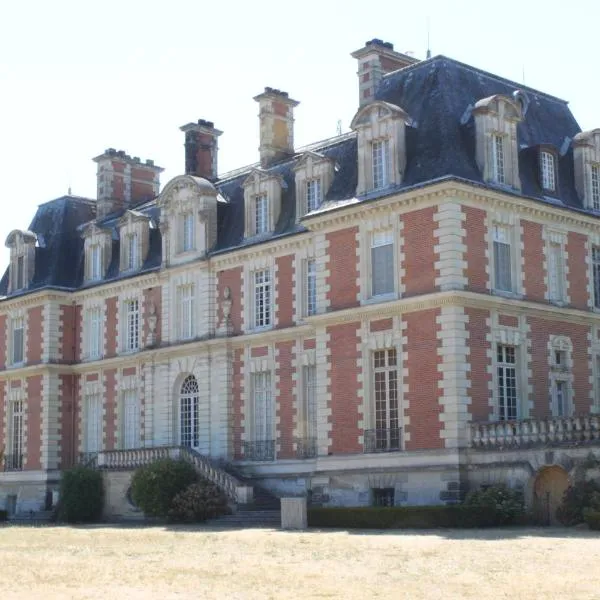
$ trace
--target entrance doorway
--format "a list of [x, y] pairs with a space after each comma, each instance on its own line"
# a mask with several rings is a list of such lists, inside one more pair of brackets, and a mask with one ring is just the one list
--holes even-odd
[[557, 509], [561, 505], [564, 494], [569, 484], [567, 472], [561, 467], [557, 466], [553, 466], [542, 469], [537, 475], [534, 486], [534, 507], [535, 513], [544, 525], [560, 525], [556, 516]]

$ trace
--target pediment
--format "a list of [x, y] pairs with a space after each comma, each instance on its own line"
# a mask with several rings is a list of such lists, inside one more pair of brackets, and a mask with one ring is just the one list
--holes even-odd
[[473, 112], [475, 114], [480, 114], [493, 113], [497, 114], [502, 118], [518, 121], [522, 119], [520, 107], [509, 97], [501, 94], [497, 94], [481, 99], [476, 102]]
[[10, 232], [6, 238], [5, 245], [7, 248], [11, 248], [20, 243], [23, 244], [31, 244], [35, 245], [36, 241], [36, 234], [30, 231], [26, 230], [19, 230], [15, 229]]
[[593, 147], [597, 146], [600, 147], [600, 127], [595, 129], [581, 132], [574, 136], [573, 141], [574, 145], [581, 146], [589, 146]]
[[176, 209], [182, 206], [186, 206], [193, 202], [197, 201], [203, 196], [217, 196], [217, 191], [213, 184], [206, 179], [189, 175], [182, 175], [174, 178], [165, 186], [158, 199], [158, 205], [163, 207]]
[[127, 210], [120, 218], [117, 223], [118, 227], [122, 227], [130, 225], [137, 222], [150, 222], [150, 217], [144, 214], [134, 210]]
[[371, 125], [375, 121], [379, 121], [387, 119], [402, 120], [406, 122], [409, 118], [408, 114], [400, 107], [392, 103], [381, 101], [375, 101], [360, 108], [354, 117], [351, 123], [351, 129], [355, 129]]
[[256, 186], [262, 183], [273, 179], [277, 180], [281, 183], [283, 180], [280, 175], [267, 172], [260, 169], [253, 169], [251, 172], [242, 184], [242, 188]]
[[307, 151], [302, 154], [297, 160], [295, 166], [294, 164], [293, 170], [296, 171], [304, 168], [310, 163], [314, 164], [312, 165], [321, 164], [327, 162], [333, 164], [333, 160], [320, 153], [312, 151]]

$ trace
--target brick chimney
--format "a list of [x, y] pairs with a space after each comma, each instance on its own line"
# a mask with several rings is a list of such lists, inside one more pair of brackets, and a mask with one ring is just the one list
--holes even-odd
[[109, 148], [102, 154], [93, 159], [97, 164], [97, 218], [101, 218], [117, 210], [130, 207], [152, 199], [159, 193], [160, 183], [160, 174], [164, 169], [155, 165], [153, 160], [141, 161], [139, 157], [130, 157], [125, 151]]
[[185, 173], [191, 175], [204, 178], [210, 181], [215, 181], [218, 177], [218, 167], [217, 163], [218, 151], [218, 137], [223, 133], [214, 127], [214, 123], [201, 119], [196, 123], [189, 123], [179, 128], [185, 133]]
[[261, 166], [266, 167], [275, 162], [294, 154], [293, 123], [293, 109], [300, 103], [288, 97], [288, 93], [265, 86], [264, 92], [253, 99], [259, 103], [260, 139], [259, 149]]
[[366, 42], [364, 47], [354, 52], [350, 55], [358, 60], [359, 95], [359, 107], [374, 100], [376, 90], [384, 74], [397, 70], [420, 61], [412, 56], [394, 51], [394, 44], [378, 39], [373, 39]]

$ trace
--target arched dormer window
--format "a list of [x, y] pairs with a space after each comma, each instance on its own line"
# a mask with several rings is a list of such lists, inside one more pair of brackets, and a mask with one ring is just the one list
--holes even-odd
[[8, 288], [10, 293], [16, 292], [27, 288], [32, 280], [35, 268], [35, 254], [36, 236], [33, 232], [27, 231], [13, 230], [7, 237], [5, 244], [10, 250], [9, 284]]
[[476, 149], [476, 160], [483, 177], [484, 181], [516, 189], [521, 189], [518, 162], [517, 124], [522, 120], [520, 105], [507, 97], [502, 95], [496, 95], [479, 100], [475, 105], [473, 112], [475, 123]]
[[284, 182], [280, 176], [255, 168], [243, 183], [245, 208], [245, 237], [250, 237], [266, 235], [273, 231], [279, 218], [281, 210], [281, 199]]
[[82, 236], [84, 240], [85, 271], [84, 278], [86, 282], [100, 281], [104, 278], [112, 257], [112, 239], [110, 230], [99, 227], [97, 224], [92, 222], [82, 229]]
[[142, 267], [147, 255], [149, 247], [150, 217], [137, 211], [129, 210], [119, 219], [118, 223], [120, 242], [120, 272], [130, 272], [138, 270]]
[[540, 183], [544, 192], [554, 194], [557, 192], [557, 156], [555, 152], [549, 148], [541, 147], [539, 154], [539, 165]]
[[406, 164], [406, 150], [405, 129], [408, 116], [403, 109], [393, 104], [381, 101], [376, 101], [362, 107], [352, 120], [351, 127], [358, 135], [358, 178], [357, 195], [384, 189], [402, 183]]
[[217, 236], [217, 191], [213, 184], [206, 179], [190, 175], [177, 176], [167, 184], [157, 200], [161, 210], [160, 225], [162, 235], [163, 265], [182, 263], [202, 257], [215, 245]]
[[334, 165], [332, 160], [323, 155], [316, 152], [305, 152], [298, 160], [294, 168], [295, 173], [296, 195], [296, 215], [298, 220], [307, 214], [319, 208], [323, 201], [332, 182], [334, 171]]
[[594, 210], [600, 211], [600, 129], [593, 130], [579, 133], [574, 138], [573, 143], [574, 153], [575, 183], [578, 194], [584, 206]]

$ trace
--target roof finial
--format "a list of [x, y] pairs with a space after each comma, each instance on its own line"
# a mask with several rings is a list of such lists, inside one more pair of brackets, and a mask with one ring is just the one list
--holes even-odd
[[69, 184], [68, 191], [68, 195], [71, 196], [72, 194], [72, 190], [70, 185]]
[[427, 34], [427, 48], [426, 59], [430, 59], [431, 58], [430, 39], [430, 17], [428, 16], [426, 20]]

